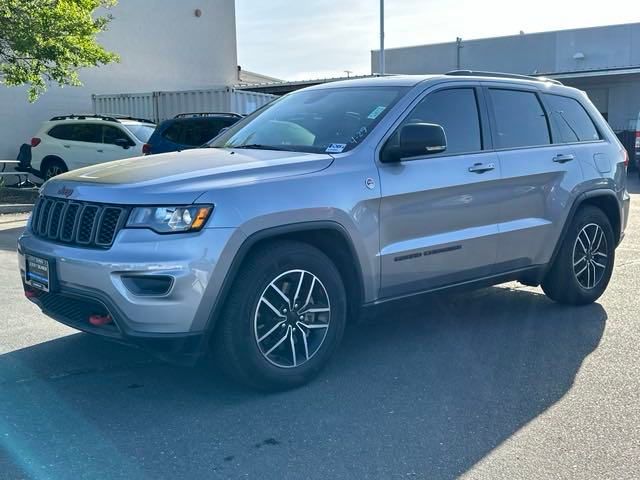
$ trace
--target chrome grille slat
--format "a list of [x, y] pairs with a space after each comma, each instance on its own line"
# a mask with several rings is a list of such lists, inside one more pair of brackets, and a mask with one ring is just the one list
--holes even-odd
[[35, 205], [31, 227], [32, 232], [35, 236], [52, 241], [85, 248], [107, 249], [111, 247], [118, 233], [124, 226], [129, 210], [128, 208], [112, 205], [105, 205], [67, 200], [58, 198], [40, 197]]

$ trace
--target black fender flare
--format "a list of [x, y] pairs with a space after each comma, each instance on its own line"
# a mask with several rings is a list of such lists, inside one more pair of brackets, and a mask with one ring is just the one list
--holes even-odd
[[[582, 193], [576, 198], [571, 208], [563, 227], [559, 238], [549, 262], [543, 270], [540, 280], [540, 283], [548, 272], [553, 264], [566, 237], [569, 228], [579, 208], [588, 200], [593, 198], [607, 196], [613, 198], [620, 209], [619, 203], [620, 203], [614, 191], [609, 189], [594, 189]], [[619, 235], [620, 231], [614, 234]]]
[[350, 254], [355, 261], [359, 294], [360, 299], [364, 298], [364, 289], [362, 268], [353, 242], [345, 227], [334, 221], [321, 220], [296, 223], [267, 228], [256, 232], [247, 237], [237, 251], [228, 270], [207, 321], [205, 328], [205, 338], [210, 339], [217, 325], [217, 320], [222, 312], [231, 287], [234, 283], [241, 266], [249, 253], [255, 245], [262, 241], [288, 234], [300, 233], [315, 230], [333, 230], [342, 236], [349, 248]]

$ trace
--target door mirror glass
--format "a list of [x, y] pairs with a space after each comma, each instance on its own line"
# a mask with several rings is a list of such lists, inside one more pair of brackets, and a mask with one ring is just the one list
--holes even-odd
[[425, 123], [408, 124], [401, 128], [399, 139], [399, 153], [401, 159], [432, 154], [443, 153], [447, 148], [447, 142], [444, 130], [440, 125]]

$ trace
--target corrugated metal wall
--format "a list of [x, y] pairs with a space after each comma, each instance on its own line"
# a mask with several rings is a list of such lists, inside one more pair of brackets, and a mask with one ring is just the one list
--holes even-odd
[[251, 92], [229, 88], [217, 89], [165, 92], [155, 92], [136, 94], [93, 95], [93, 101], [94, 113], [99, 114], [128, 115], [136, 117], [149, 119], [159, 122], [176, 116], [181, 113], [228, 112], [243, 114], [249, 114], [278, 97], [273, 95]]

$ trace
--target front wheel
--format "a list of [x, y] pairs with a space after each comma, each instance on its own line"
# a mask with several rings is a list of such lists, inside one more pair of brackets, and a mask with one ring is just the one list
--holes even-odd
[[542, 287], [546, 295], [558, 303], [577, 305], [583, 305], [595, 302], [605, 291], [609, 283], [613, 269], [615, 257], [615, 242], [613, 230], [610, 221], [604, 212], [595, 206], [586, 206], [577, 212], [571, 224], [551, 269], [542, 283]]
[[346, 321], [346, 294], [340, 274], [334, 264], [323, 252], [308, 244], [285, 241], [271, 244], [253, 253], [243, 265], [233, 285], [214, 338], [214, 355], [218, 364], [228, 376], [250, 386], [264, 390], [281, 390], [297, 387], [311, 380], [325, 365], [341, 341]]

